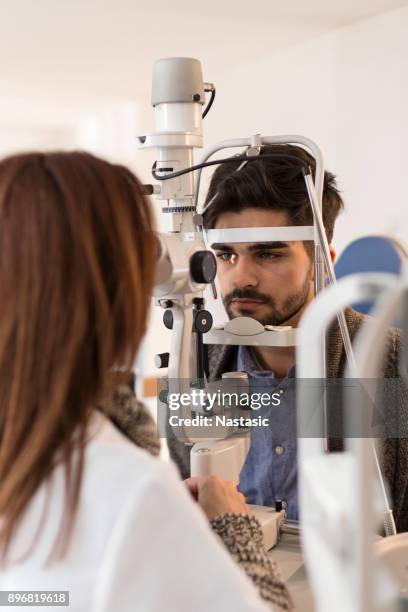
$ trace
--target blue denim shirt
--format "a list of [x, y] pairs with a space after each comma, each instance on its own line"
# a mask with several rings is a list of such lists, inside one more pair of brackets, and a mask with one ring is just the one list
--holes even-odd
[[295, 368], [291, 369], [286, 379], [277, 379], [271, 371], [262, 370], [251, 351], [248, 347], [240, 346], [238, 350], [237, 371], [244, 371], [249, 374], [250, 392], [263, 392], [274, 393], [279, 392], [281, 396], [281, 402], [278, 407], [268, 406], [256, 411], [256, 416], [261, 415], [269, 418], [269, 427], [252, 427], [250, 432], [251, 440], [250, 449], [240, 475], [239, 490], [246, 496], [249, 503], [267, 506], [274, 506], [277, 499], [281, 499], [289, 519], [298, 521], [297, 452], [296, 423]]

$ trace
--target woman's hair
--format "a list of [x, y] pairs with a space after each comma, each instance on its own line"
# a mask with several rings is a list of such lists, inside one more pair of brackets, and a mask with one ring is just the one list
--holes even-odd
[[83, 464], [86, 429], [93, 407], [113, 390], [115, 369], [131, 368], [146, 327], [155, 263], [155, 242], [152, 214], [136, 177], [124, 167], [109, 163], [84, 152], [62, 153], [17, 154], [0, 162], [0, 523], [0, 548], [4, 557], [18, 522], [38, 487], [47, 480], [57, 462], [63, 462], [66, 482], [66, 512], [60, 538], [66, 543], [78, 502]]

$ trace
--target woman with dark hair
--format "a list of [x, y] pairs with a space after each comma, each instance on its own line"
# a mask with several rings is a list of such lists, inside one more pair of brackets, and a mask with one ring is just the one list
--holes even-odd
[[[70, 591], [69, 606], [74, 611], [115, 612], [139, 610], [235, 610], [264, 610], [267, 601], [275, 610], [291, 610], [290, 597], [265, 553], [258, 523], [250, 516], [243, 496], [230, 484], [213, 477], [189, 483], [199, 501], [196, 505], [173, 468], [154, 457], [159, 450], [154, 423], [130, 390], [127, 379], [145, 330], [154, 274], [156, 243], [151, 210], [133, 173], [85, 153], [36, 153], [13, 156], [0, 162], [0, 542], [1, 561], [0, 590]], [[258, 588], [258, 593], [232, 559], [236, 560]], [[27, 601], [41, 603], [40, 592]], [[55, 607], [61, 600], [55, 594]]]

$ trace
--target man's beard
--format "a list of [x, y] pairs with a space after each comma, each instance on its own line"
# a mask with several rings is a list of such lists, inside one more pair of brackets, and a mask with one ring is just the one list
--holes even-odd
[[[288, 296], [280, 309], [276, 308], [276, 301], [269, 295], [260, 293], [253, 289], [236, 289], [223, 298], [223, 303], [228, 315], [230, 319], [240, 316], [249, 316], [258, 320], [263, 325], [281, 325], [296, 316], [302, 310], [306, 303], [309, 295], [310, 281], [307, 279], [301, 289], [294, 293]], [[260, 319], [257, 318], [252, 311], [245, 311], [242, 307], [240, 314], [233, 314], [231, 307], [232, 300], [237, 299], [246, 299], [244, 298], [256, 300], [269, 307], [269, 313]]]

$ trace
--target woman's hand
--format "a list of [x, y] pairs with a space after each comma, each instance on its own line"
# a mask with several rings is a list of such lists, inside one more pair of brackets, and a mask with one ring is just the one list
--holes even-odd
[[248, 513], [249, 511], [244, 495], [238, 491], [236, 485], [232, 482], [226, 481], [215, 475], [210, 476], [194, 477], [184, 480], [190, 492], [201, 507], [209, 520], [211, 520], [220, 515], [228, 513]]

